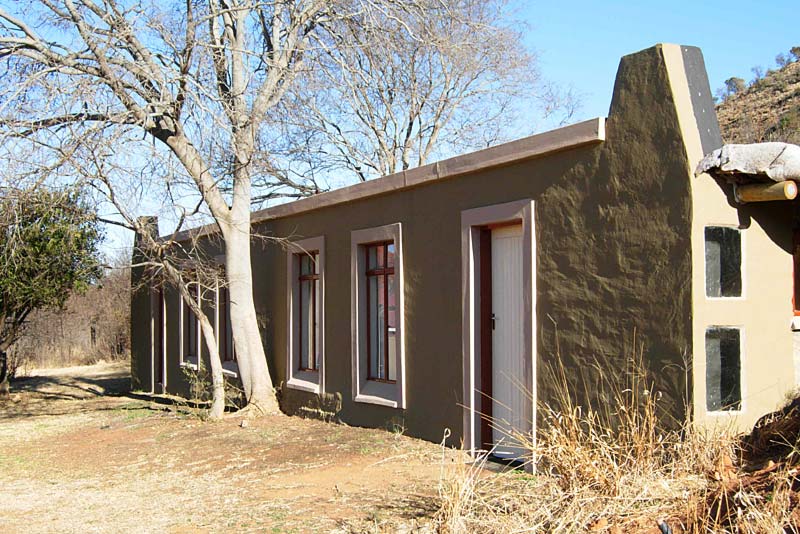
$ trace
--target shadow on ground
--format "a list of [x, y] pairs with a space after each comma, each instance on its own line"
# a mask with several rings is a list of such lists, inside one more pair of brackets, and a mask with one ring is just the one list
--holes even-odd
[[27, 417], [63, 415], [87, 411], [97, 411], [126, 408], [137, 409], [147, 408], [160, 409], [180, 404], [190, 408], [200, 407], [174, 398], [132, 391], [128, 364], [123, 363], [110, 365], [83, 367], [77, 375], [74, 368], [56, 369], [39, 371], [30, 376], [16, 378], [11, 383], [11, 396], [6, 399], [0, 399], [0, 420]]

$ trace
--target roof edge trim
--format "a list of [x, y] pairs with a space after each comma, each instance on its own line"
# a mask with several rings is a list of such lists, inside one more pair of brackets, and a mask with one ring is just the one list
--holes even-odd
[[[423, 185], [428, 183], [452, 178], [580, 147], [605, 141], [605, 116], [592, 119], [498, 145], [396, 173], [376, 179], [329, 191], [305, 198], [259, 210], [251, 214], [251, 224], [277, 219], [328, 207]], [[166, 238], [182, 241], [190, 237], [217, 232], [216, 223], [188, 230]]]

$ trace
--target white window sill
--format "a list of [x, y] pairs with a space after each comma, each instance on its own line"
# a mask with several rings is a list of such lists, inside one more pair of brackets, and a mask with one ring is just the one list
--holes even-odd
[[295, 371], [292, 377], [287, 382], [287, 388], [299, 390], [316, 394], [320, 394], [319, 377], [319, 372], [315, 371]]
[[198, 371], [199, 367], [198, 358], [195, 356], [189, 356], [184, 358], [180, 365], [183, 369], [184, 368], [190, 369], [194, 371]]
[[238, 378], [238, 363], [230, 361], [222, 362], [222, 371], [224, 376], [228, 376], [234, 378]]
[[399, 408], [400, 404], [396, 397], [398, 393], [398, 384], [393, 384], [370, 381], [365, 381], [359, 389], [359, 393], [355, 396], [354, 401], [362, 403], [379, 405], [394, 408]]
[[711, 417], [730, 417], [742, 415], [745, 411], [741, 409], [739, 410], [728, 410], [710, 411], [706, 411], [706, 416]]

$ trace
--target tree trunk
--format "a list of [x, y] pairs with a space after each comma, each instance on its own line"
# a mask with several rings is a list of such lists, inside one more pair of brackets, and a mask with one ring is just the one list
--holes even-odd
[[4, 350], [0, 350], [0, 399], [9, 397], [10, 393], [10, 385], [8, 377], [8, 367], [7, 352]]
[[248, 209], [245, 224], [231, 225], [225, 233], [226, 267], [226, 275], [230, 300], [231, 325], [239, 371], [248, 405], [263, 413], [270, 414], [278, 413], [279, 409], [272, 381], [267, 364], [256, 315], [253, 291], [250, 239], [250, 222]]
[[[212, 405], [209, 414], [209, 419], [222, 419], [224, 414], [225, 406], [225, 397], [224, 380], [221, 362], [216, 338], [213, 326], [210, 322], [205, 314], [199, 314], [200, 326], [204, 341], [209, 352], [209, 357], [212, 381]], [[198, 356], [198, 366], [202, 364]]]

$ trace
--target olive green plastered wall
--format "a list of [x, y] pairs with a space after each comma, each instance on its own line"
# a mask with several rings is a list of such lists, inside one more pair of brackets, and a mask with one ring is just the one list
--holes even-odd
[[[610, 365], [603, 371], [618, 376], [625, 370], [634, 329], [647, 363], [674, 411], [686, 396], [682, 354], [691, 354], [691, 265], [689, 236], [690, 208], [688, 164], [659, 47], [622, 59], [604, 144], [571, 150], [447, 180], [436, 180], [415, 188], [328, 207], [254, 225], [258, 234], [281, 238], [325, 237], [325, 351], [326, 393], [341, 398], [340, 420], [355, 425], [402, 428], [409, 434], [438, 442], [447, 426], [452, 432], [451, 445], [462, 438], [461, 211], [528, 198], [534, 201], [537, 275], [538, 400], [553, 401], [554, 387], [543, 370], [559, 358], [576, 379], [583, 371], [590, 386], [596, 379], [592, 364], [598, 357]], [[350, 231], [402, 222], [405, 287], [406, 411], [353, 402], [351, 392]], [[252, 249], [255, 300], [270, 370], [277, 385], [286, 378], [286, 252], [280, 245], [255, 240]], [[313, 395], [282, 387], [282, 407], [299, 414], [304, 405], [316, 405]], [[177, 362], [177, 345], [169, 358]]]
[[[131, 328], [130, 332], [131, 338], [131, 386], [133, 390], [151, 391], [151, 373], [150, 360], [151, 342], [150, 319], [150, 299], [148, 287], [143, 286], [144, 267], [132, 267], [131, 272]], [[133, 265], [137, 264], [137, 257], [133, 257]]]
[[611, 109], [606, 125], [607, 137], [599, 152], [596, 166], [579, 168], [549, 189], [536, 205], [537, 219], [539, 358], [539, 400], [546, 402], [554, 396], [553, 382], [546, 379], [546, 370], [560, 361], [568, 371], [573, 393], [580, 394], [587, 383], [594, 401], [611, 401], [597, 386], [600, 373], [621, 379], [629, 358], [634, 357], [633, 336], [658, 390], [665, 394], [662, 407], [682, 420], [687, 381], [691, 384], [683, 357], [691, 354], [691, 265], [689, 168], [660, 46], [621, 59]]
[[[256, 230], [276, 237], [291, 236], [297, 239], [325, 235], [325, 343], [326, 389], [328, 393], [340, 393], [342, 400], [341, 419], [350, 424], [383, 427], [401, 426], [408, 434], [439, 441], [445, 428], [452, 431], [451, 443], [457, 444], [462, 436], [462, 394], [461, 212], [467, 209], [528, 198], [536, 200], [559, 177], [596, 159], [596, 149], [584, 148], [402, 191], [305, 213], [256, 226]], [[402, 222], [405, 287], [405, 338], [407, 410], [400, 410], [353, 402], [351, 376], [350, 273], [351, 231]], [[258, 313], [265, 315], [270, 367], [282, 381], [286, 375], [286, 272], [285, 252], [276, 244], [263, 249], [253, 248]], [[311, 402], [312, 395], [283, 388], [283, 407], [296, 412], [304, 402]], [[273, 272], [266, 273], [267, 264]]]

